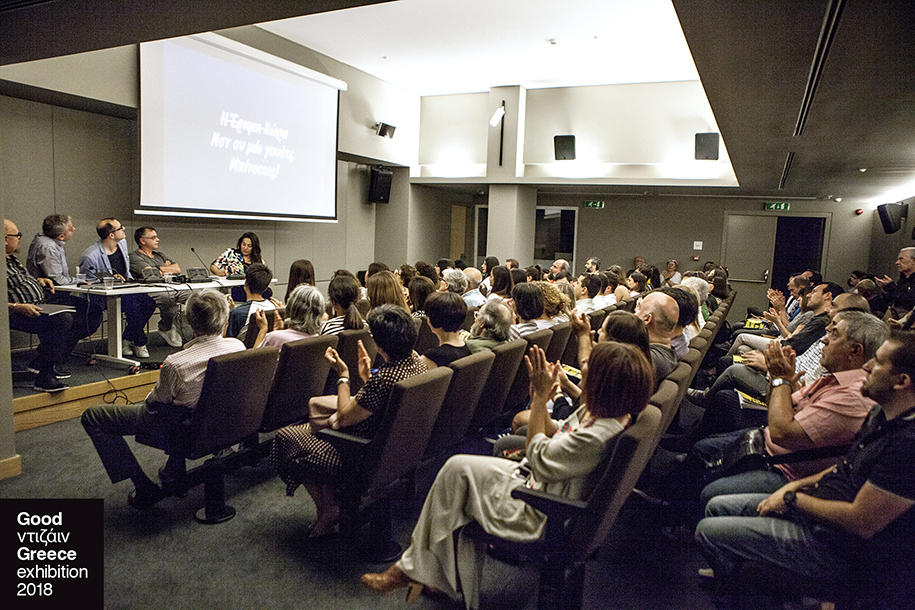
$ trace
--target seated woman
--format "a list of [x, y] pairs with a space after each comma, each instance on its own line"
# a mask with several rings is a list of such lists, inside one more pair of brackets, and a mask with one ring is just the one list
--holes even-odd
[[321, 536], [333, 531], [340, 515], [334, 485], [342, 470], [341, 456], [333, 446], [315, 435], [313, 427], [329, 427], [367, 438], [374, 435], [383, 415], [393, 384], [427, 370], [424, 364], [412, 351], [417, 335], [414, 322], [404, 309], [395, 305], [382, 305], [373, 309], [368, 316], [369, 327], [383, 362], [374, 375], [370, 374], [372, 363], [361, 341], [358, 345], [358, 373], [365, 383], [353, 398], [350, 393], [348, 367], [334, 348], [327, 348], [326, 356], [338, 376], [336, 395], [314, 397], [309, 401], [310, 423], [284, 427], [277, 432], [269, 460], [287, 487], [287, 495], [292, 496], [300, 484], [305, 486], [316, 505], [317, 519], [310, 531], [309, 537]]
[[[258, 236], [253, 232], [244, 232], [238, 240], [235, 248], [229, 248], [221, 254], [211, 263], [210, 268], [211, 273], [218, 276], [243, 276], [249, 265], [256, 263], [264, 263], [261, 253], [261, 248]], [[234, 286], [231, 291], [232, 299], [237, 302], [245, 301], [244, 291], [241, 286]], [[268, 288], [263, 297], [268, 299], [273, 295], [272, 290]]]
[[472, 354], [460, 333], [460, 329], [466, 317], [467, 309], [466, 304], [461, 296], [452, 292], [436, 292], [429, 296], [425, 303], [426, 322], [438, 339], [439, 343], [437, 347], [427, 350], [421, 357], [424, 362], [429, 369], [448, 365], [455, 360]]
[[372, 309], [385, 304], [395, 305], [401, 307], [408, 315], [411, 311], [407, 305], [406, 300], [402, 291], [400, 282], [390, 270], [383, 270], [375, 273], [366, 279], [366, 296]]
[[328, 288], [328, 295], [334, 316], [323, 323], [319, 334], [338, 334], [344, 330], [353, 329], [362, 329], [366, 323], [356, 305], [360, 297], [360, 284], [353, 275], [346, 273], [337, 273], [330, 282]]
[[285, 343], [315, 336], [318, 332], [324, 316], [325, 305], [323, 296], [315, 287], [304, 284], [295, 288], [289, 296], [285, 308], [285, 319], [281, 318], [277, 310], [273, 310], [274, 322], [273, 331], [267, 332], [267, 314], [262, 310], [258, 310], [253, 314], [258, 328], [258, 334], [254, 343], [254, 347], [279, 347]]
[[512, 325], [512, 334], [514, 338], [521, 337], [543, 329], [549, 328], [554, 325], [553, 320], [545, 313], [543, 294], [537, 283], [526, 283], [513, 286], [511, 297], [513, 306], [518, 322]]
[[532, 397], [531, 420], [527, 432], [527, 457], [520, 464], [500, 458], [474, 455], [458, 455], [450, 458], [438, 474], [428, 494], [408, 548], [399, 561], [383, 573], [362, 575], [362, 583], [381, 594], [410, 585], [411, 597], [421, 591], [423, 584], [455, 598], [463, 597], [466, 607], [480, 608], [479, 581], [485, 553], [484, 547], [455, 534], [466, 524], [476, 521], [490, 534], [517, 541], [538, 540], [544, 533], [546, 516], [522, 501], [511, 497], [512, 489], [521, 486], [538, 489], [574, 500], [587, 498], [594, 484], [595, 469], [611, 449], [614, 441], [647, 405], [653, 386], [653, 368], [642, 352], [632, 346], [615, 343], [597, 345], [591, 356], [585, 385], [586, 403], [559, 425], [550, 418], [545, 406], [559, 384], [559, 367], [546, 362], [545, 353], [534, 345], [526, 359], [531, 381]]
[[475, 319], [468, 334], [465, 338], [465, 342], [472, 354], [485, 349], [491, 349], [504, 342], [509, 340], [514, 313], [508, 305], [501, 301], [487, 301], [475, 314]]
[[512, 289], [514, 285], [511, 274], [508, 268], [501, 265], [494, 266], [490, 272], [491, 288], [486, 300], [504, 300], [510, 298]]
[[648, 277], [637, 271], [635, 271], [629, 275], [627, 279], [627, 286], [629, 289], [629, 297], [637, 296], [648, 290]]
[[628, 287], [627, 278], [621, 266], [617, 265], [613, 265], [608, 268], [607, 273], [612, 274], [617, 279], [617, 286], [613, 289], [613, 294], [616, 298], [616, 303], [621, 303], [630, 297], [630, 291]]
[[291, 264], [288, 277], [287, 290], [284, 299], [287, 302], [293, 290], [298, 286], [304, 284], [315, 286], [315, 273], [313, 265], [308, 259], [298, 259]]
[[416, 318], [420, 318], [426, 315], [424, 309], [425, 303], [429, 296], [436, 291], [435, 285], [428, 277], [422, 276], [417, 276], [412, 279], [409, 285], [409, 299], [412, 306], [412, 317]]
[[[574, 291], [571, 284], [564, 282], [556, 284], [544, 281], [534, 283], [541, 291], [543, 297], [544, 315], [548, 317], [553, 324], [558, 324], [569, 321], [572, 307], [573, 309], [575, 300]], [[571, 291], [572, 295], [571, 298], [566, 294], [565, 290]]]
[[678, 270], [678, 262], [674, 259], [667, 260], [665, 270], [660, 275], [660, 287], [672, 287], [680, 284], [682, 277], [681, 273]]

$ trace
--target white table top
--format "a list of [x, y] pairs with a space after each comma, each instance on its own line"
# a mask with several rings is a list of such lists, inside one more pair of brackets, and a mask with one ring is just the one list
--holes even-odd
[[136, 286], [107, 289], [100, 283], [80, 285], [75, 284], [55, 286], [55, 289], [73, 293], [91, 294], [109, 297], [115, 297], [119, 295], [140, 294], [149, 294], [182, 290], [202, 290], [206, 289], [239, 286], [244, 284], [244, 279], [211, 278], [212, 281], [187, 283], [165, 282], [148, 284], [139, 282]]

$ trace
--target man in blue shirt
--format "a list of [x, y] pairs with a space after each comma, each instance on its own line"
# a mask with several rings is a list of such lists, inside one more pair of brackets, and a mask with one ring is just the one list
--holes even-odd
[[[112, 273], [122, 282], [133, 279], [129, 269], [129, 255], [126, 243], [124, 226], [115, 218], [103, 218], [97, 225], [96, 230], [100, 239], [83, 251], [79, 263], [80, 270], [85, 273], [90, 281], [96, 280], [98, 271]], [[144, 328], [155, 308], [155, 301], [146, 294], [122, 295], [121, 300], [126, 319], [126, 325], [123, 335], [124, 342], [123, 351], [124, 355], [135, 355], [141, 358], [148, 358], [147, 338]]]

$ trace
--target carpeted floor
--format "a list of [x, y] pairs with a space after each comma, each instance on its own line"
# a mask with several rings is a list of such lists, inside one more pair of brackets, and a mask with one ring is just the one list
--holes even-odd
[[[357, 578], [365, 571], [378, 571], [387, 566], [361, 562], [357, 549], [349, 548], [333, 537], [316, 543], [305, 540], [305, 533], [314, 515], [314, 506], [303, 488], [293, 498], [285, 497], [284, 485], [264, 462], [256, 467], [245, 467], [227, 478], [228, 502], [238, 510], [236, 518], [216, 526], [196, 523], [192, 513], [202, 505], [202, 487], [191, 491], [186, 498], [167, 498], [148, 511], [138, 512], [126, 504], [129, 482], [112, 485], [78, 419], [17, 433], [16, 450], [22, 456], [23, 474], [0, 482], [0, 498], [104, 498], [105, 602], [106, 608], [392, 608], [404, 606], [401, 595], [379, 597], [362, 588]], [[588, 565], [584, 595], [586, 608], [712, 608], [712, 597], [695, 576], [702, 563], [694, 543], [672, 541], [661, 534], [648, 507], [633, 500], [627, 505], [598, 560]], [[528, 608], [536, 606], [537, 574], [532, 569], [518, 570], [489, 558], [485, 569], [483, 606], [487, 608]], [[395, 527], [399, 541], [406, 545], [423, 496], [399, 502]], [[162, 452], [134, 443], [129, 443], [150, 475], [165, 461]], [[455, 607], [437, 599], [421, 598], [420, 608]], [[417, 481], [422, 495], [430, 482], [431, 473]]]

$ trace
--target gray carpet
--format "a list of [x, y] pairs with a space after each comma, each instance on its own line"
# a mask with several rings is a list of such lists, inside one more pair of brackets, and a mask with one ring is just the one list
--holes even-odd
[[[285, 496], [284, 485], [265, 463], [257, 467], [246, 467], [227, 477], [228, 502], [238, 510], [236, 518], [218, 525], [198, 524], [192, 513], [203, 505], [202, 487], [191, 491], [186, 498], [168, 498], [143, 513], [126, 505], [130, 481], [112, 485], [78, 419], [17, 433], [15, 446], [22, 457], [23, 474], [0, 482], [0, 498], [103, 498], [105, 526], [105, 607], [110, 608], [194, 608], [217, 607], [244, 608], [394, 608], [404, 606], [401, 594], [379, 597], [361, 587], [358, 578], [364, 571], [378, 571], [387, 566], [361, 562], [357, 551], [332, 538], [315, 543], [306, 541], [305, 533], [314, 515], [314, 505], [302, 488], [293, 499]], [[672, 542], [660, 535], [642, 506], [628, 505], [600, 559], [589, 565], [584, 596], [586, 608], [712, 608], [711, 595], [699, 585], [694, 572], [702, 563], [693, 544]], [[537, 574], [532, 569], [520, 570], [490, 559], [485, 566], [484, 607], [527, 608], [536, 606]], [[422, 498], [399, 502], [395, 526], [399, 541], [406, 545]], [[162, 452], [130, 442], [145, 470], [152, 475], [165, 462]], [[455, 606], [430, 598], [421, 598], [419, 608], [449, 608]], [[429, 477], [420, 477], [419, 487], [426, 488]]]

